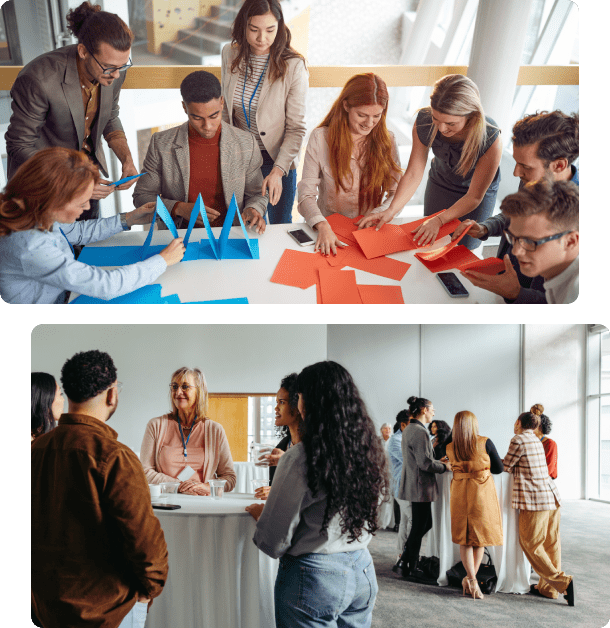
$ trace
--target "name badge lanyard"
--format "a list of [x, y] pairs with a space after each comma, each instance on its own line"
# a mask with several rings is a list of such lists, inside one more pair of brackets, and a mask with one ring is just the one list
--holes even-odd
[[183, 445], [183, 454], [186, 462], [187, 456], [187, 445], [190, 438], [192, 434], [192, 429], [191, 431], [186, 439], [186, 442], [185, 440], [182, 428], [181, 423], [179, 423], [179, 428]]
[[269, 56], [262, 71], [253, 93], [249, 101], [248, 113], [246, 113], [245, 102], [244, 104], [245, 87], [248, 75], [248, 67], [246, 64], [246, 68], [242, 94], [242, 107], [248, 128], [250, 129], [251, 125], [250, 120], [250, 115], [251, 104], [254, 97], [257, 92], [259, 86], [265, 73], [267, 66], [269, 62]]
[[69, 246], [73, 256], [75, 256], [74, 248], [68, 239], [65, 233], [61, 227], [59, 229], [61, 233], [68, 243]]

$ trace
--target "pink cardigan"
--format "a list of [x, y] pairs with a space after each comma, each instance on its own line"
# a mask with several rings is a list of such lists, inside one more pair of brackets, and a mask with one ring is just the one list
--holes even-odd
[[[227, 481], [224, 489], [229, 492], [235, 487], [236, 479], [231, 452], [224, 429], [221, 424], [206, 418], [204, 425], [204, 449], [205, 457], [203, 469], [204, 483], [216, 476]], [[151, 419], [147, 425], [141, 447], [140, 458], [148, 483], [157, 484], [164, 482], [174, 482], [178, 479], [158, 471], [158, 455], [172, 415], [167, 414]]]

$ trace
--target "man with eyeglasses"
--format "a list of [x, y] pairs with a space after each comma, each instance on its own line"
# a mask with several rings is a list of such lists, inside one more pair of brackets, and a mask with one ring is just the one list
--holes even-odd
[[[513, 128], [513, 155], [516, 163], [513, 175], [520, 179], [520, 189], [526, 184], [544, 177], [549, 177], [555, 181], [570, 181], [575, 184], [579, 185], [579, 172], [574, 162], [579, 156], [579, 114], [568, 115], [558, 110], [551, 112], [541, 112], [528, 115], [516, 122]], [[468, 235], [484, 240], [490, 237], [501, 236], [497, 256], [505, 261], [505, 273], [493, 276], [470, 271], [461, 273], [475, 285], [495, 293], [503, 297], [507, 303], [546, 303], [543, 285], [545, 279], [540, 276], [528, 277], [521, 271], [505, 233], [510, 224], [510, 220], [504, 213], [500, 213], [479, 224], [472, 221], [464, 221], [451, 238], [456, 239], [468, 225], [472, 225]]]
[[[122, 178], [138, 174], [119, 117], [119, 96], [127, 68], [131, 66], [130, 51], [134, 34], [118, 15], [102, 11], [98, 5], [84, 2], [67, 14], [68, 29], [78, 38], [78, 44], [63, 47], [35, 58], [20, 71], [11, 90], [12, 113], [6, 136], [8, 160], [8, 179], [12, 177], [20, 165], [42, 148], [60, 146], [83, 151], [98, 166], [104, 177], [110, 176], [102, 146], [102, 136], [122, 164]], [[115, 191], [128, 189], [136, 180], [114, 187], [109, 179], [102, 179], [93, 190], [90, 210], [83, 212], [79, 220], [97, 218], [99, 214], [99, 201]]]
[[567, 181], [554, 181], [548, 176], [537, 181], [528, 183], [518, 192], [508, 196], [502, 201], [501, 210], [510, 221], [510, 226], [505, 231], [505, 235], [517, 260], [521, 273], [527, 277], [542, 277], [546, 300], [550, 304], [561, 303], [565, 304], [574, 302], [578, 296], [579, 280], [579, 189], [574, 183]]
[[32, 507], [31, 511], [32, 611], [37, 623], [45, 628], [64, 628], [68, 626], [102, 626], [108, 628], [143, 628], [151, 600], [160, 594], [166, 582], [168, 571], [167, 548], [159, 521], [152, 510], [148, 485], [140, 462], [131, 449], [117, 440], [117, 433], [106, 424], [117, 409], [120, 388], [114, 363], [108, 354], [94, 350], [78, 353], [66, 361], [61, 372], [61, 382], [68, 401], [68, 413], [62, 415], [55, 429], [38, 438], [32, 445]]

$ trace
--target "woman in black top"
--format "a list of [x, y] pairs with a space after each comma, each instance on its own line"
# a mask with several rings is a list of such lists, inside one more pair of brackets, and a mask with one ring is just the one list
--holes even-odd
[[434, 419], [428, 426], [430, 434], [434, 437], [432, 443], [434, 454], [434, 459], [439, 460], [446, 456], [446, 447], [449, 442], [451, 442], [451, 429], [447, 423], [443, 421]]
[[270, 463], [269, 474], [270, 486], [258, 488], [255, 492], [255, 498], [266, 500], [270, 489], [279, 459], [291, 446], [301, 441], [300, 430], [302, 419], [297, 407], [298, 395], [295, 388], [297, 377], [295, 372], [282, 379], [276, 398], [276, 417], [275, 424], [283, 438], [266, 458]]

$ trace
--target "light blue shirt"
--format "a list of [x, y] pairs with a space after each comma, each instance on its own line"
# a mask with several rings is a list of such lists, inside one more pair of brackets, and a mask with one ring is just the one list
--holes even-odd
[[400, 429], [393, 434], [388, 441], [387, 450], [391, 465], [392, 485], [395, 496], [399, 488], [402, 470], [403, 461], [401, 444], [402, 438], [402, 432]]
[[167, 266], [165, 261], [158, 253], [145, 261], [111, 270], [105, 270], [76, 261], [70, 245], [82, 245], [106, 239], [115, 234], [123, 231], [119, 215], [108, 218], [82, 221], [71, 224], [54, 223], [49, 231], [34, 229], [16, 232], [0, 238], [0, 295], [6, 303], [64, 303], [67, 290], [107, 300], [126, 294], [151, 283], [165, 271]]

